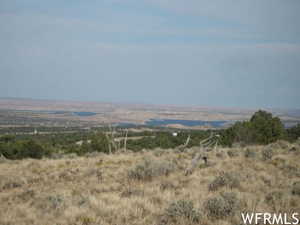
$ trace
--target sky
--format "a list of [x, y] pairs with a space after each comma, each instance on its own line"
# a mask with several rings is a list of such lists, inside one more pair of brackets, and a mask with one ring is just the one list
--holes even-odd
[[57, 0], [46, 1], [36, 0], [0, 0], [0, 97], [16, 97], [40, 99], [53, 99], [110, 102], [187, 105], [220, 107], [255, 108], [300, 108], [300, 0], [191, 0], [187, 1], [177, 0], [72, 0], [67, 1]]

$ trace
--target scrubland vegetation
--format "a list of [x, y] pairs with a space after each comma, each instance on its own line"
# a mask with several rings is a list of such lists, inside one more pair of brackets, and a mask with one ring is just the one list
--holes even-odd
[[[289, 129], [284, 129], [280, 120], [265, 112], [259, 111], [247, 122], [238, 123], [226, 130], [214, 131], [220, 134], [220, 148], [199, 148], [199, 141], [208, 136], [210, 131], [181, 132], [176, 138], [167, 132], [142, 133], [139, 139], [128, 140], [126, 150], [121, 142], [116, 149], [111, 144], [111, 140], [105, 132], [22, 136], [3, 135], [0, 140], [0, 224], [7, 225], [115, 225], [149, 225], [184, 225], [201, 224], [205, 225], [226, 224], [242, 224], [241, 212], [252, 212], [287, 213], [300, 212], [300, 151], [299, 126]], [[207, 162], [201, 160], [191, 174], [184, 173], [199, 150], [207, 158]], [[180, 148], [189, 134], [192, 138], [186, 148]], [[83, 139], [81, 146], [75, 143]], [[123, 137], [123, 133], [119, 133], [118, 137]]]
[[[151, 151], [118, 153], [110, 155], [102, 153], [73, 158], [68, 155], [60, 159], [46, 159], [2, 160], [0, 164], [0, 200], [1, 204], [0, 217], [0, 224], [7, 225], [23, 224], [64, 225], [129, 224], [155, 224], [159, 225], [176, 224], [241, 224], [240, 212], [300, 212], [300, 168], [299, 164], [300, 148], [300, 142], [291, 143], [281, 141], [264, 146], [221, 148], [207, 152], [208, 163], [201, 162], [191, 175], [185, 176], [184, 171], [199, 148], [195, 147], [179, 152], [174, 149], [156, 149]], [[267, 158], [264, 152], [269, 152]]]
[[[35, 158], [39, 159], [43, 157], [59, 157], [59, 155], [68, 154], [78, 155], [80, 156], [94, 152], [112, 153], [117, 152], [124, 146], [124, 138], [126, 129], [122, 128], [116, 128], [113, 133], [108, 129], [104, 128], [90, 131], [77, 131], [70, 133], [59, 132], [34, 135], [23, 134], [21, 135], [4, 135], [0, 136], [0, 154], [9, 159]], [[269, 144], [278, 140], [286, 140], [290, 142], [295, 142], [300, 136], [300, 124], [286, 130], [279, 118], [275, 117], [271, 114], [264, 111], [257, 111], [249, 121], [241, 122], [237, 122], [231, 127], [227, 129], [212, 131], [220, 135], [219, 144], [224, 147], [230, 147], [236, 144], [241, 146], [261, 144]], [[182, 129], [176, 137], [172, 136], [172, 130], [154, 130], [152, 131], [145, 131], [137, 133], [131, 132], [127, 134], [129, 138], [126, 144], [126, 149], [136, 152], [146, 149], [148, 150], [158, 148], [165, 149], [176, 148], [184, 144], [188, 136], [192, 137], [187, 147], [199, 146], [199, 142], [211, 134], [211, 130], [187, 131]], [[111, 142], [115, 139], [119, 139], [118, 143], [117, 141]], [[136, 138], [130, 139], [133, 135]], [[80, 142], [80, 144], [75, 143]]]

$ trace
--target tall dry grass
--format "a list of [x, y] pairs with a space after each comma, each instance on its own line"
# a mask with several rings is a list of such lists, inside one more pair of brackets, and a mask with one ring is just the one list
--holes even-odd
[[268, 146], [256, 146], [230, 149], [226, 148], [208, 152], [208, 164], [201, 163], [194, 173], [188, 176], [184, 176], [184, 171], [189, 164], [193, 156], [199, 149], [195, 148], [179, 153], [172, 150], [157, 150], [140, 153], [124, 153], [112, 155], [96, 155], [92, 157], [80, 157], [72, 159], [54, 159], [10, 161], [2, 160], [0, 164], [0, 225], [130, 225], [205, 224], [209, 225], [222, 224], [242, 224], [240, 212], [300, 212], [300, 189], [299, 185], [300, 177], [300, 146], [280, 143]]

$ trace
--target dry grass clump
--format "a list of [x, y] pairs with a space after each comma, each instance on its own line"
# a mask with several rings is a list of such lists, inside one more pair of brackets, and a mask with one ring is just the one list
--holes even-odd
[[300, 178], [300, 168], [294, 165], [289, 165], [285, 164], [281, 169], [289, 176], [287, 177], [296, 177]]
[[170, 173], [174, 171], [176, 167], [175, 164], [169, 161], [157, 159], [149, 158], [151, 159], [146, 158], [142, 162], [138, 163], [135, 167], [128, 171], [128, 178], [133, 179], [147, 181], [151, 180], [155, 177], [165, 175], [163, 176], [168, 176]]
[[157, 157], [159, 157], [169, 152], [168, 151], [168, 150], [157, 148], [153, 150], [153, 154]]
[[240, 185], [240, 180], [237, 174], [236, 173], [228, 172], [221, 172], [209, 185], [209, 187], [208, 187], [210, 191], [216, 191], [221, 188], [226, 186], [227, 187], [232, 189], [233, 188], [238, 188]]
[[292, 188], [292, 193], [293, 195], [297, 195], [300, 196], [300, 181], [296, 181], [298, 182], [294, 182]]
[[119, 195], [123, 198], [129, 198], [133, 196], [144, 196], [144, 191], [142, 190], [130, 187], [126, 187], [124, 191], [121, 191], [123, 192]]
[[269, 192], [265, 197], [265, 202], [269, 207], [271, 209], [270, 212], [286, 212], [297, 211], [297, 204], [293, 201], [297, 201], [296, 198], [293, 197], [289, 191], [277, 190], [276, 190]]
[[207, 213], [208, 216], [213, 219], [221, 219], [225, 218], [229, 216], [233, 216], [237, 211], [239, 209], [239, 205], [240, 203], [235, 192], [225, 192], [217, 196], [209, 198], [204, 204], [204, 208]]
[[4, 175], [0, 176], [0, 191], [8, 190], [22, 187], [25, 183], [21, 178], [15, 177], [11, 177], [3, 176]]
[[239, 156], [239, 153], [237, 149], [230, 149], [227, 151], [227, 155], [230, 157], [235, 157]]
[[284, 140], [279, 140], [274, 143], [269, 144], [269, 148], [270, 147], [274, 149], [281, 149], [285, 150], [289, 148], [290, 147], [290, 143]]
[[244, 157], [247, 158], [255, 158], [256, 157], [256, 153], [253, 149], [247, 148], [244, 153]]
[[192, 201], [188, 200], [179, 200], [170, 204], [165, 210], [164, 214], [161, 219], [160, 224], [172, 224], [180, 222], [187, 221], [193, 223], [197, 223], [200, 221], [201, 217], [200, 211], [194, 208], [194, 205]]
[[74, 159], [78, 157], [79, 156], [75, 153], [67, 153], [57, 152], [59, 153], [55, 153], [51, 154], [49, 158], [54, 159]]
[[218, 151], [216, 154], [216, 157], [221, 159], [225, 158], [225, 156], [223, 152]]
[[170, 181], [165, 180], [161, 182], [160, 186], [159, 186], [161, 191], [176, 189], [177, 188], [175, 184], [174, 183]]
[[274, 201], [282, 199], [282, 198], [284, 194], [282, 191], [273, 191], [269, 193], [265, 196], [265, 201], [268, 203], [273, 203]]
[[95, 224], [95, 219], [91, 217], [84, 215], [80, 215], [78, 216], [77, 216], [75, 220], [74, 225], [90, 225]]
[[23, 201], [29, 201], [29, 200], [34, 198], [36, 194], [34, 190], [32, 190], [28, 189], [30, 190], [25, 190], [25, 191], [17, 195], [17, 198], [21, 199]]
[[290, 153], [292, 153], [297, 156], [300, 155], [300, 144], [295, 143], [292, 147], [291, 145], [291, 148], [287, 151]]

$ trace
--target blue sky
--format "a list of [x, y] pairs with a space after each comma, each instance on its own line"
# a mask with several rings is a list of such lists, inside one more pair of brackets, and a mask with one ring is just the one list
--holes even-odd
[[0, 97], [23, 97], [27, 98], [106, 101], [114, 102], [168, 104], [208, 106], [252, 108], [268, 107], [275, 108], [300, 108], [300, 0], [247, 0], [243, 1], [229, 0], [191, 0], [187, 1], [175, 0], [91, 0], [53, 1], [29, 0], [0, 0]]

